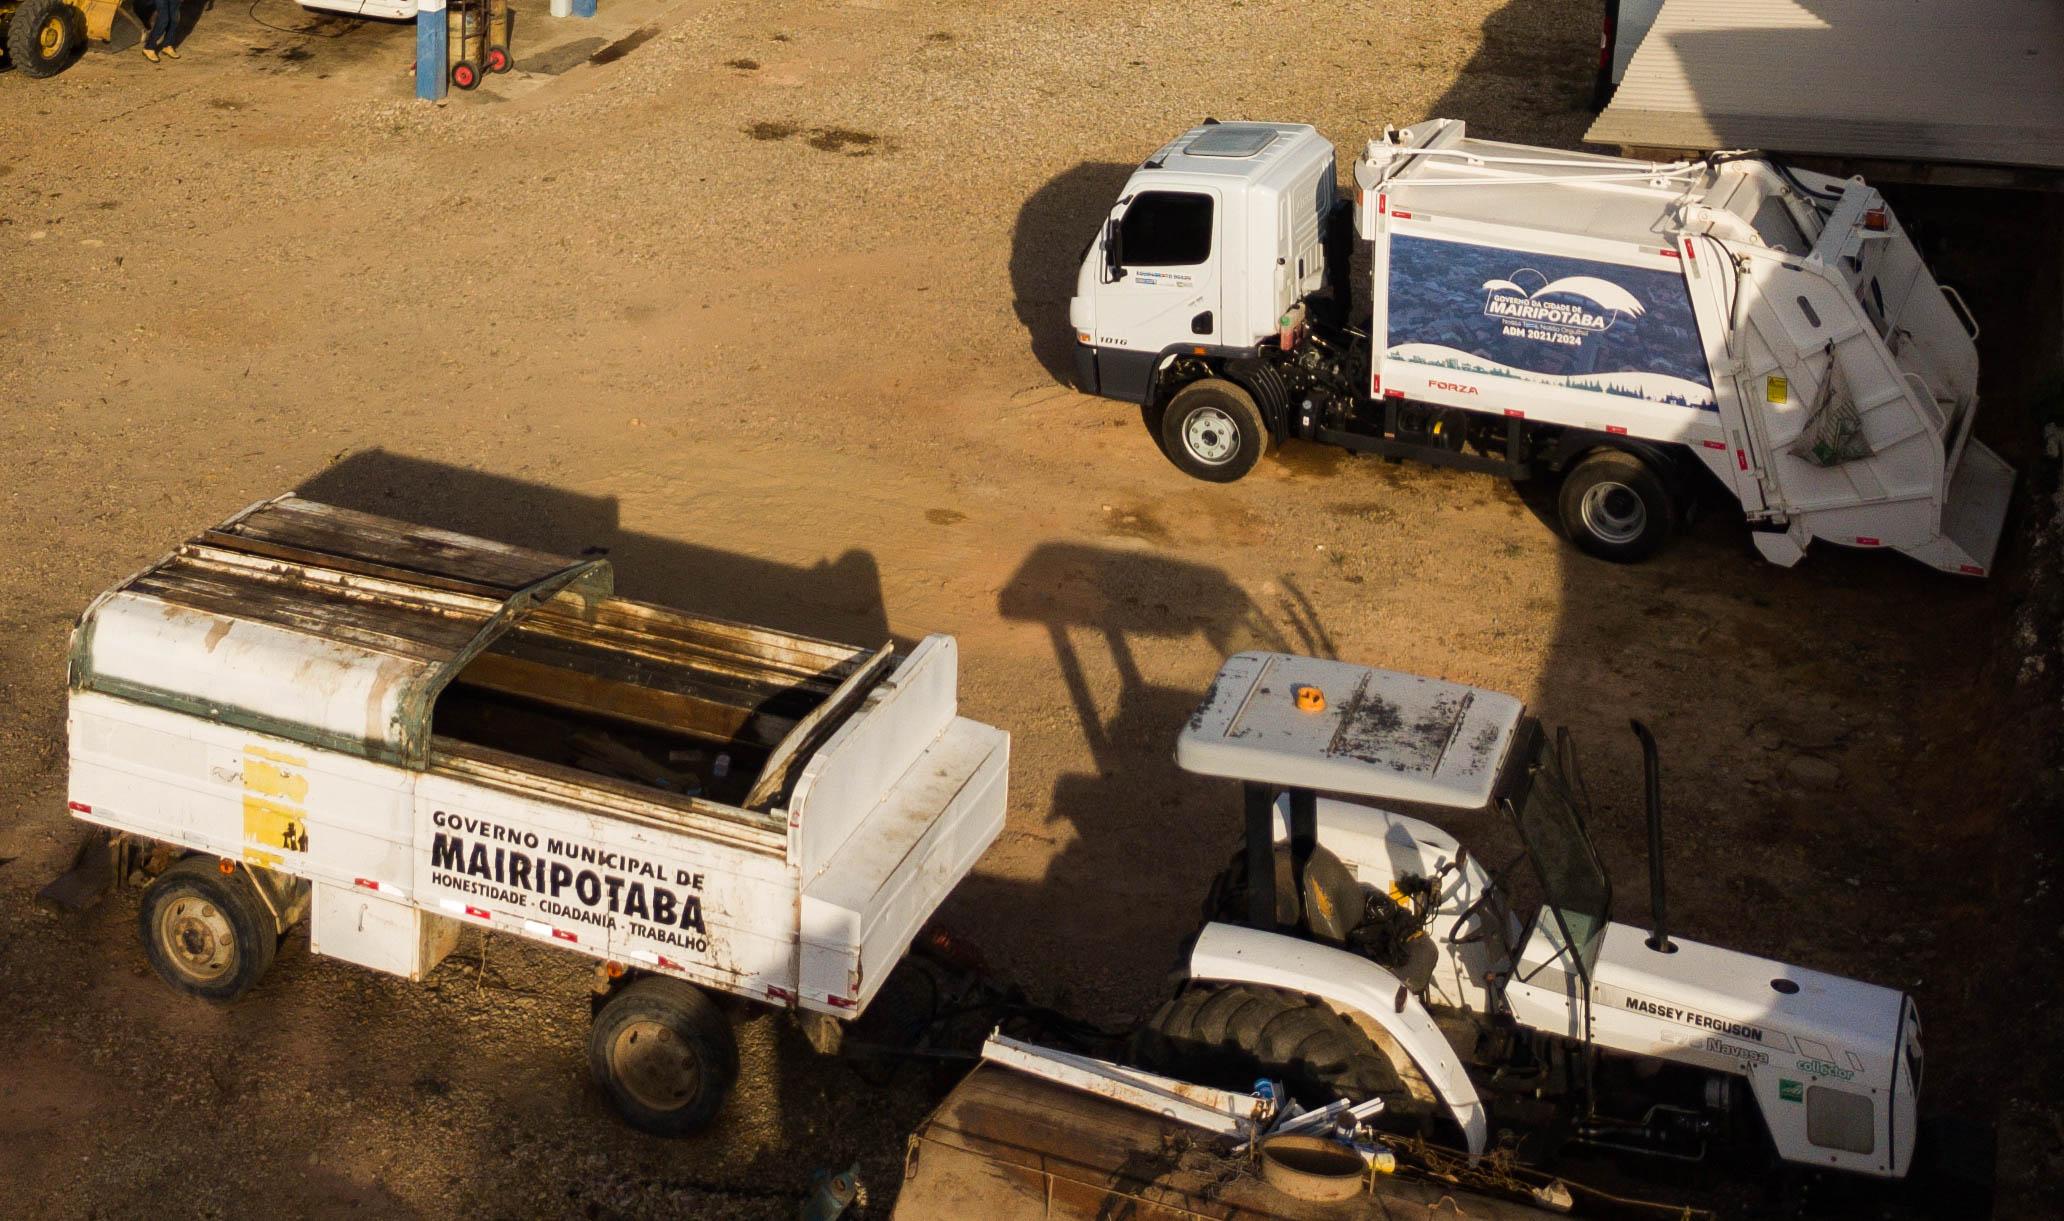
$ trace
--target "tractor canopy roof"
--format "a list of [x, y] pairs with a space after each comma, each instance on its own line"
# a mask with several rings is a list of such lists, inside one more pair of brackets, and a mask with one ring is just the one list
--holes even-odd
[[1524, 711], [1520, 700], [1494, 691], [1404, 673], [1280, 653], [1245, 652], [1229, 658], [1177, 739], [1177, 765], [1195, 774], [1455, 808], [1479, 809], [1489, 804]]

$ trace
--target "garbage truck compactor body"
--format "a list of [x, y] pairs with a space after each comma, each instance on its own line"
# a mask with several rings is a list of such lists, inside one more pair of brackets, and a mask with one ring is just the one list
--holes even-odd
[[140, 931], [153, 965], [174, 986], [215, 1001], [235, 998], [259, 977], [288, 928], [308, 916], [313, 951], [418, 980], [438, 965], [468, 926], [598, 959], [597, 1014], [588, 1054], [596, 1079], [626, 1118], [655, 1132], [685, 1131], [709, 1120], [736, 1072], [736, 1045], [712, 997], [731, 996], [798, 1010], [810, 1024], [858, 1017], [929, 916], [1001, 830], [1005, 806], [1008, 736], [956, 714], [956, 643], [931, 635], [908, 652], [852, 648], [616, 598], [608, 561], [568, 559], [285, 497], [250, 508], [94, 600], [75, 628], [69, 668], [70, 810], [130, 850], [117, 873], [156, 875], [142, 905]]
[[[1608, 559], [1640, 560], [1664, 543], [1692, 505], [1703, 469], [1742, 504], [1764, 557], [1788, 566], [1814, 541], [1901, 551], [1944, 571], [1983, 576], [1992, 564], [2014, 472], [1970, 433], [1977, 408], [1976, 328], [1954, 291], [1937, 284], [1881, 196], [1862, 182], [1800, 172], [1744, 153], [1662, 164], [1471, 139], [1460, 121], [1435, 119], [1371, 140], [1354, 165], [1355, 200], [1337, 201], [1333, 146], [1305, 124], [1206, 123], [1160, 149], [1134, 172], [1082, 263], [1071, 308], [1078, 380], [1085, 391], [1142, 403], [1168, 457], [1189, 474], [1216, 482], [1240, 478], [1273, 445], [1292, 437], [1523, 478], [1539, 469], [1563, 473], [1559, 513], [1576, 544]], [[1366, 331], [1353, 316], [1348, 272], [1355, 236], [1366, 242], [1373, 270]]]

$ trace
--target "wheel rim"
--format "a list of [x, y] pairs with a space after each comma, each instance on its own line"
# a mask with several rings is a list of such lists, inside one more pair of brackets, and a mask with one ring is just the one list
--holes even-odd
[[38, 49], [45, 57], [54, 55], [60, 50], [64, 41], [63, 23], [59, 17], [53, 15], [42, 26], [38, 32]]
[[1206, 406], [1194, 409], [1183, 419], [1182, 434], [1185, 448], [1198, 462], [1212, 466], [1224, 465], [1238, 454], [1241, 444], [1238, 427], [1232, 417], [1221, 409]]
[[699, 1068], [686, 1043], [669, 1027], [652, 1019], [630, 1021], [614, 1035], [609, 1052], [615, 1077], [629, 1095], [642, 1106], [660, 1112], [678, 1110], [693, 1100], [702, 1080]]
[[237, 957], [235, 933], [225, 913], [206, 899], [182, 894], [160, 910], [156, 923], [158, 940], [168, 960], [182, 975], [201, 983], [215, 982], [234, 972]]
[[1583, 495], [1580, 508], [1583, 523], [1587, 531], [1602, 541], [1612, 544], [1627, 544], [1639, 539], [1647, 525], [1647, 507], [1637, 492], [1626, 484], [1615, 482], [1601, 482], [1587, 489]]

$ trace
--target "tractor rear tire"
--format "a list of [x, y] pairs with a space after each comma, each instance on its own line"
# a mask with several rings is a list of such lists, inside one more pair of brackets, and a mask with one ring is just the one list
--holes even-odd
[[24, 0], [16, 9], [5, 33], [6, 50], [13, 65], [27, 77], [39, 79], [54, 76], [70, 65], [84, 49], [86, 38], [83, 12], [63, 0]]
[[1189, 1081], [1246, 1093], [1262, 1077], [1282, 1081], [1293, 1098], [1310, 1109], [1343, 1097], [1355, 1103], [1381, 1096], [1390, 1116], [1415, 1113], [1417, 1107], [1389, 1061], [1354, 1021], [1321, 1003], [1291, 992], [1243, 983], [1191, 982], [1160, 1008], [1134, 1038], [1132, 1058], [1143, 1067]]

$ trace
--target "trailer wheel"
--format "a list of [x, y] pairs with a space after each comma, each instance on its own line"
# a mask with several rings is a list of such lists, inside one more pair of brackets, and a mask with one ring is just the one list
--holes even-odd
[[183, 858], [159, 876], [146, 893], [139, 912], [139, 929], [149, 961], [160, 976], [177, 990], [216, 1003], [229, 1003], [251, 989], [271, 964], [280, 940], [271, 917], [242, 868], [224, 874], [221, 861], [206, 855]]
[[1246, 1092], [1262, 1077], [1283, 1081], [1293, 1098], [1313, 1109], [1342, 1097], [1357, 1103], [1382, 1096], [1388, 1115], [1415, 1114], [1417, 1106], [1387, 1059], [1363, 1031], [1348, 1018], [1318, 1002], [1287, 991], [1234, 982], [1192, 982], [1159, 1009], [1134, 1038], [1133, 1059], [1144, 1067], [1186, 1080]]
[[70, 65], [85, 47], [86, 35], [83, 12], [64, 0], [24, 0], [15, 10], [5, 32], [7, 56], [26, 78], [45, 78], [54, 76]]
[[1214, 482], [1232, 482], [1249, 473], [1266, 453], [1269, 436], [1263, 416], [1250, 393], [1235, 383], [1221, 378], [1206, 378], [1187, 384], [1171, 398], [1161, 418], [1161, 440], [1166, 454], [1177, 467], [1193, 477]]
[[1618, 450], [1596, 450], [1582, 459], [1566, 475], [1558, 499], [1559, 516], [1569, 537], [1582, 551], [1613, 562], [1630, 563], [1646, 559], [1662, 547], [1675, 532], [1679, 514], [1675, 499], [1657, 472], [1637, 456]]
[[659, 1136], [686, 1135], [706, 1125], [714, 1116], [738, 1074], [738, 1051], [728, 1020], [702, 991], [681, 980], [649, 975], [622, 988], [604, 1004], [594, 1020], [588, 1045], [591, 1074], [617, 1111], [633, 1126]]

